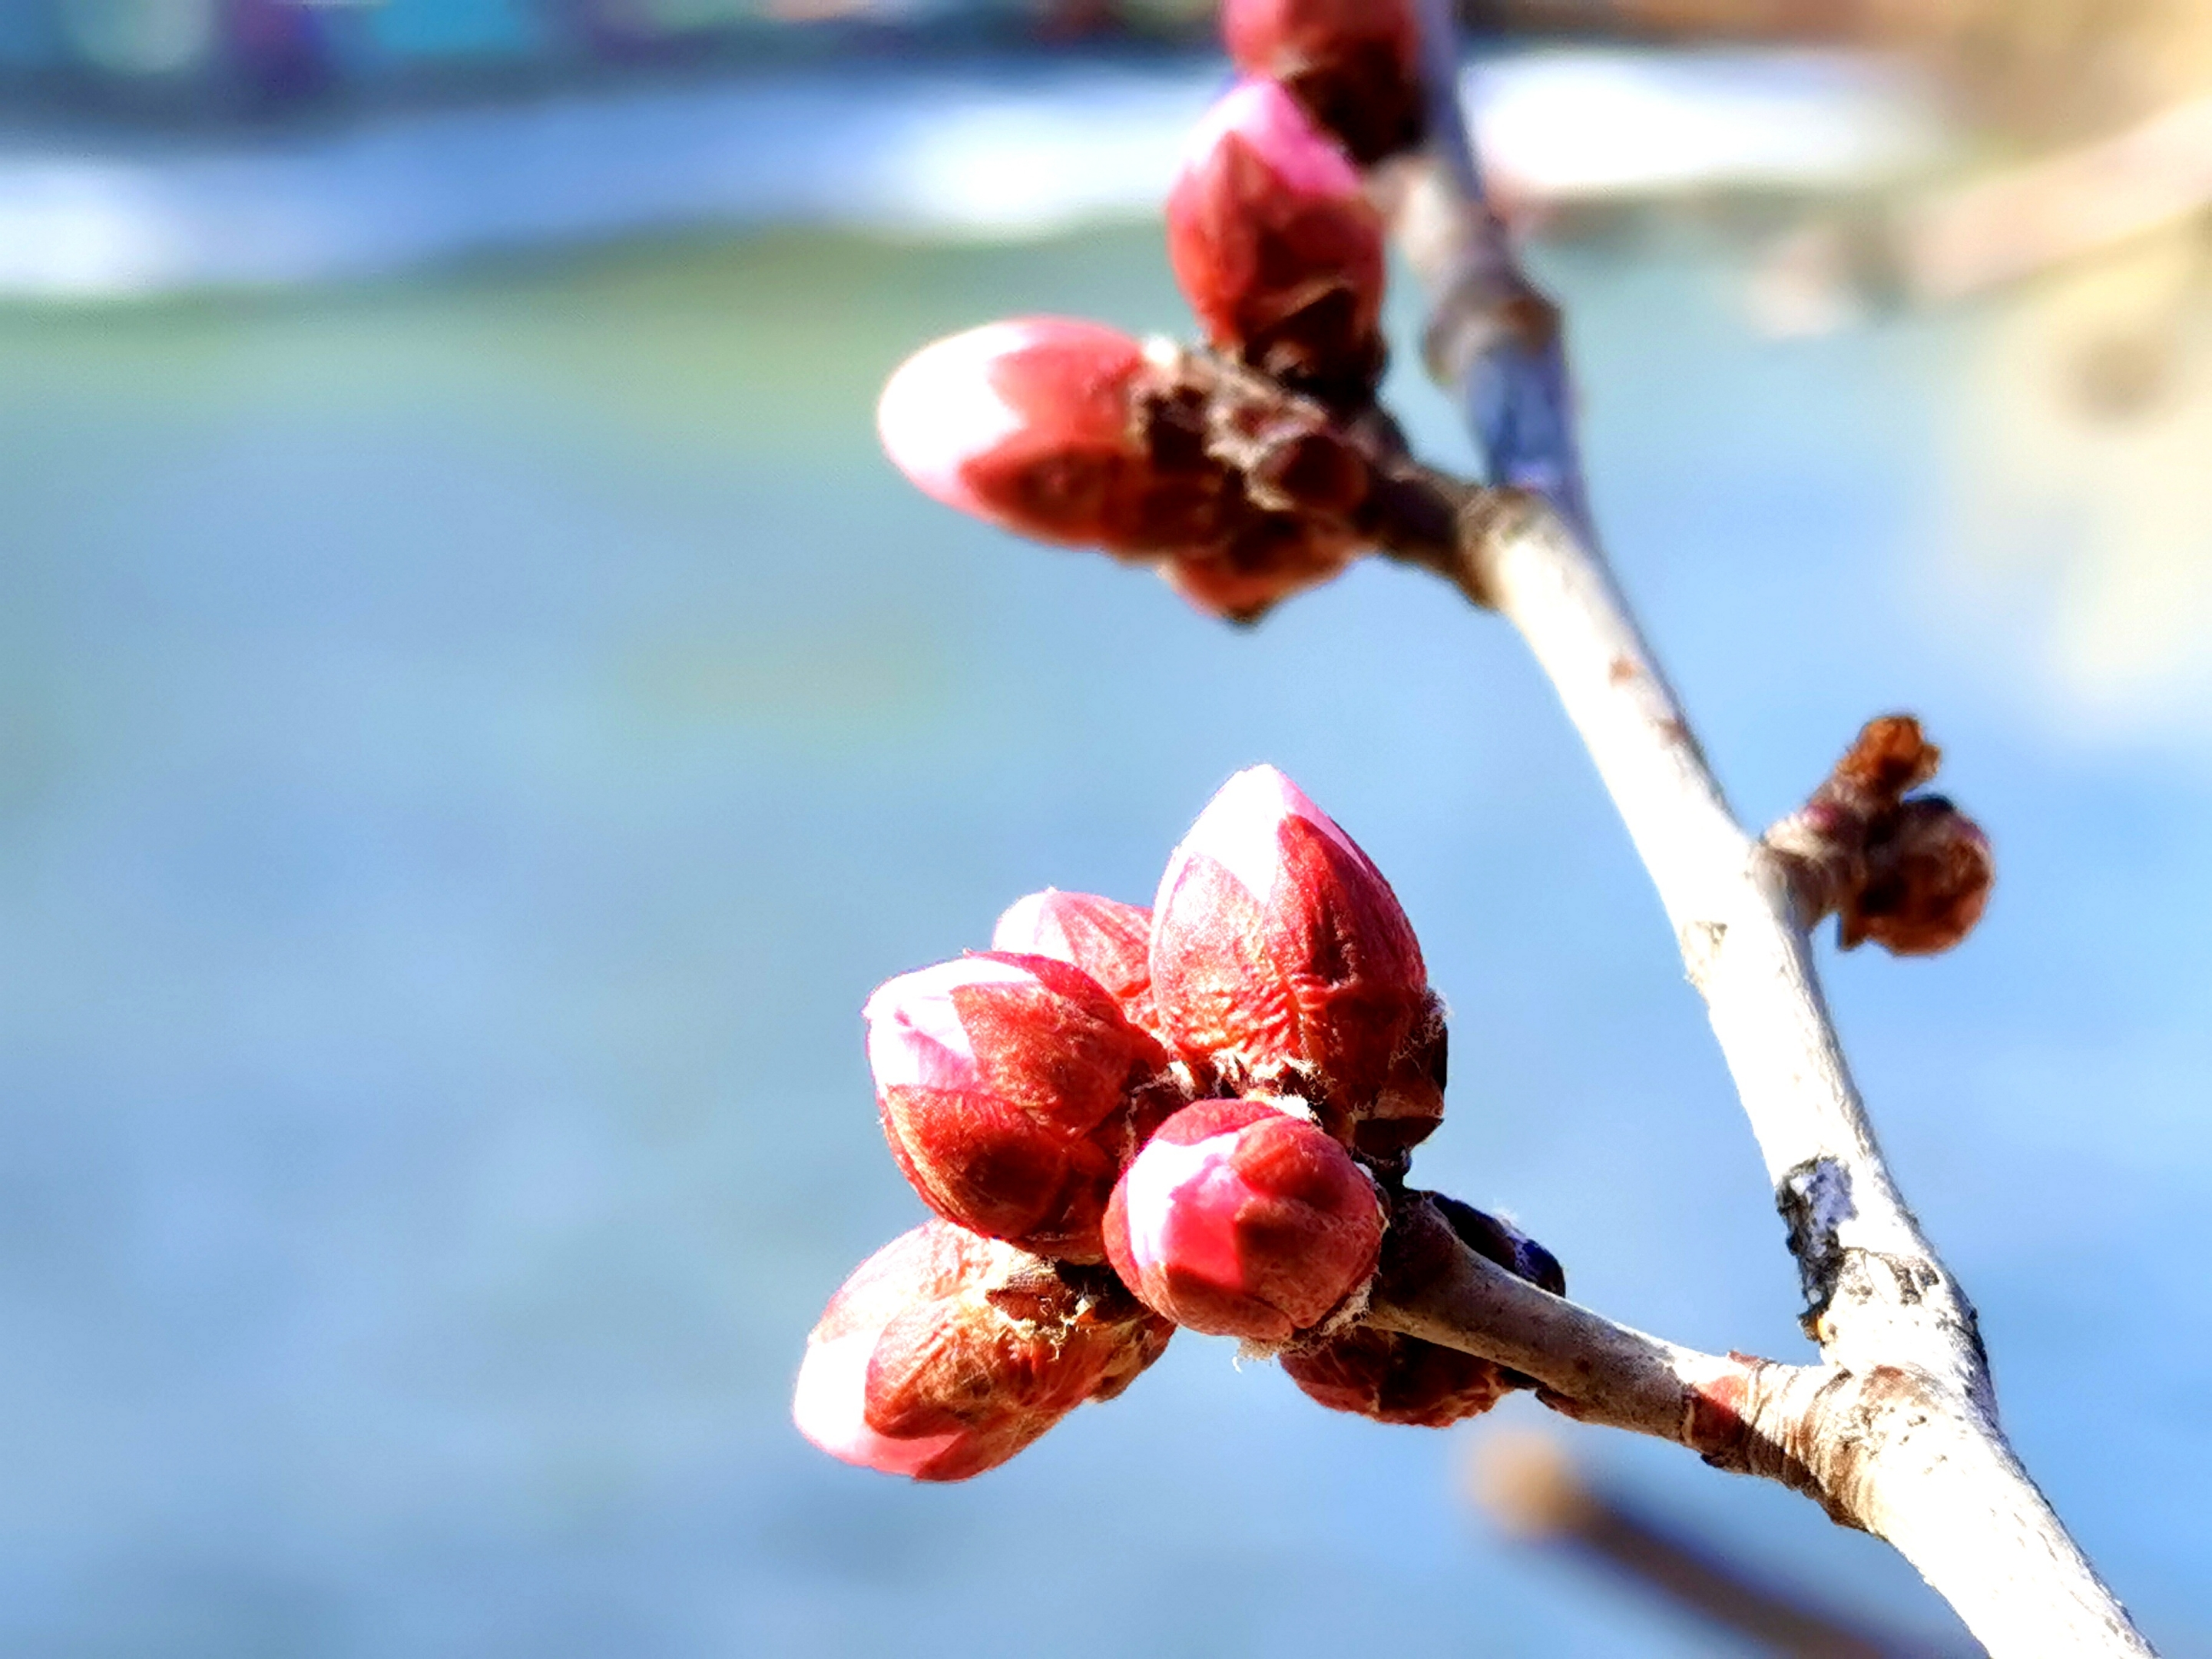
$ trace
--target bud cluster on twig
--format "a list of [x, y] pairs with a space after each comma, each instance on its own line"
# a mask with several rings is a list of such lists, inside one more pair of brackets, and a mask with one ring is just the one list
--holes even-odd
[[[1152, 908], [1050, 890], [1015, 903], [983, 951], [893, 979], [868, 1002], [868, 1052], [890, 1151], [936, 1218], [880, 1251], [836, 1295], [809, 1342], [793, 1413], [806, 1436], [847, 1462], [926, 1480], [961, 1480], [1005, 1462], [1084, 1401], [1113, 1397], [1160, 1355], [1177, 1328], [1240, 1339], [1328, 1408], [1433, 1427], [1473, 1417], [1522, 1386], [1566, 1415], [1634, 1429], [1813, 1493], [1834, 1516], [1889, 1537], [1981, 1628], [2020, 1633], [2009, 1652], [2033, 1653], [2054, 1620], [2145, 1652], [1997, 1431], [1972, 1311], [1893, 1189], [1819, 996], [1804, 929], [1834, 913], [1846, 948], [1869, 939], [1904, 955], [1948, 949], [1980, 916], [1992, 878], [1987, 839], [1928, 783], [1938, 757], [1910, 718], [1875, 720], [1802, 810], [1755, 843], [1736, 821], [1589, 534], [1559, 314], [1523, 273], [1465, 140], [1448, 0], [1226, 0], [1224, 32], [1244, 75], [1199, 127], [1167, 203], [1167, 253], [1206, 343], [1141, 343], [1096, 322], [1036, 317], [993, 323], [928, 345], [890, 376], [878, 415], [886, 453], [930, 496], [1014, 532], [1152, 567], [1200, 610], [1244, 623], [1375, 550], [1433, 570], [1517, 627], [1552, 679], [1652, 871], [1792, 1222], [1791, 1247], [1826, 1309], [1818, 1366], [1696, 1353], [1573, 1305], [1556, 1259], [1507, 1223], [1407, 1183], [1412, 1154], [1443, 1114], [1447, 1023], [1411, 927], [1386, 881], [1341, 829], [1271, 768], [1231, 779], [1172, 855]], [[1483, 491], [1421, 465], [1379, 404], [1385, 226], [1432, 291], [1425, 356], [1461, 403], [1496, 489]]]
[[998, 322], [936, 342], [907, 361], [889, 380], [878, 410], [878, 432], [893, 462], [933, 498], [1019, 533], [1153, 566], [1194, 605], [1224, 617], [1250, 622], [1289, 594], [1331, 579], [1365, 550], [1436, 557], [1466, 492], [1410, 465], [1396, 428], [1374, 403], [1386, 356], [1380, 325], [1385, 282], [1384, 225], [1358, 168], [1416, 143], [1422, 130], [1418, 25], [1405, 0], [1241, 0], [1224, 8], [1224, 24], [1236, 61], [1251, 75], [1220, 99], [1194, 133], [1165, 205], [1171, 270], [1206, 332], [1207, 350], [1150, 346], [1102, 325], [1072, 319], [1029, 318]]
[[[1171, 855], [1152, 908], [1051, 890], [1018, 901], [1000, 920], [990, 949], [890, 980], [867, 1003], [868, 1049], [885, 1134], [898, 1165], [938, 1218], [880, 1251], [839, 1291], [812, 1336], [795, 1397], [794, 1419], [816, 1443], [846, 1461], [929, 1480], [963, 1479], [1009, 1458], [1080, 1403], [1120, 1392], [1182, 1326], [1277, 1355], [1298, 1386], [1324, 1405], [1389, 1421], [1441, 1425], [1482, 1412], [1523, 1379], [1459, 1351], [1359, 1326], [1411, 1151], [1443, 1115], [1446, 1024], [1413, 930], [1389, 884], [1351, 838], [1279, 772], [1261, 766], [1230, 780]], [[1565, 1282], [1554, 1259], [1504, 1221], [1442, 1200], [1468, 1247], [1556, 1293]]]

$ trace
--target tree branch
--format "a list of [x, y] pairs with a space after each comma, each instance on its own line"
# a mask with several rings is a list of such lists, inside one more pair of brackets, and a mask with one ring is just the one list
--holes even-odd
[[1475, 1354], [1534, 1377], [1545, 1403], [1578, 1420], [1630, 1430], [1684, 1446], [1718, 1469], [1777, 1480], [1815, 1499], [1837, 1522], [1883, 1536], [1909, 1559], [1993, 1656], [2152, 1653], [2060, 1527], [1988, 1414], [1927, 1374], [1907, 1365], [1790, 1365], [1741, 1354], [1710, 1355], [1642, 1334], [1542, 1290], [1465, 1247], [1431, 1206], [1422, 1201], [1401, 1206], [1368, 1321], [1382, 1328]]
[[1558, 691], [1652, 876], [1758, 1139], [1806, 1294], [1805, 1323], [1826, 1363], [1814, 1368], [1699, 1354], [1615, 1325], [1434, 1238], [1431, 1276], [1397, 1276], [1373, 1313], [1378, 1323], [1510, 1364], [1576, 1416], [1677, 1441], [1719, 1467], [1782, 1480], [1900, 1548], [1996, 1655], [2151, 1652], [2020, 1466], [2003, 1436], [1972, 1307], [1923, 1234], [1890, 1176], [1826, 1011], [1784, 862], [1731, 813], [1690, 726], [1588, 532], [1556, 313], [1522, 274], [1501, 224], [1482, 199], [1457, 103], [1456, 46], [1445, 0], [1425, 0], [1433, 152], [1425, 177], [1396, 203], [1398, 228], [1433, 297], [1431, 367], [1460, 397], [1497, 482], [1532, 486], [1558, 508], [1458, 489], [1460, 535], [1448, 556], [1426, 545], [1393, 550], [1435, 570], [1517, 627]]

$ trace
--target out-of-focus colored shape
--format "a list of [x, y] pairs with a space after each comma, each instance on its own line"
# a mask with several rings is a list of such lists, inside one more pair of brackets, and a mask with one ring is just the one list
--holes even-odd
[[1982, 177], [1910, 207], [1899, 225], [1899, 253], [1904, 277], [1915, 295], [1933, 300], [1950, 299], [2020, 277], [2158, 229], [2212, 207], [2212, 95], [2172, 106], [2112, 137]]
[[[965, 237], [1013, 238], [1157, 215], [1188, 135], [1219, 84], [1214, 60], [1146, 64], [999, 64], [990, 74], [948, 65], [787, 71], [702, 85], [568, 94], [508, 107], [404, 111], [356, 128], [248, 139], [13, 138], [0, 143], [0, 295], [91, 299], [342, 280], [391, 273], [470, 254], [690, 228], [806, 222]], [[1679, 57], [1607, 49], [1547, 51], [1474, 64], [1468, 77], [1485, 149], [1501, 185], [1526, 203], [1752, 187], [1826, 190], [1882, 177], [1925, 155], [1936, 128], [1909, 84], [1868, 61], [1740, 51]]]
[[1736, 49], [1668, 52], [1607, 47], [1552, 50], [1478, 63], [1465, 81], [1479, 142], [1493, 188], [1510, 199], [1536, 204], [1729, 189], [1826, 190], [1881, 184], [1928, 161], [1940, 137], [1938, 125], [1915, 84], [1881, 62], [1820, 52]]
[[90, 68], [127, 77], [182, 75], [202, 68], [214, 54], [219, 33], [216, 0], [59, 0], [58, 13], [64, 36]]
[[1770, 1582], [1735, 1562], [1710, 1540], [1698, 1538], [1678, 1517], [1655, 1516], [1588, 1479], [1556, 1438], [1540, 1431], [1500, 1431], [1477, 1438], [1464, 1468], [1466, 1493], [1503, 1531], [1521, 1541], [1567, 1550], [1767, 1652], [1805, 1659], [1902, 1659], [1934, 1651], [1926, 1643], [1911, 1643], [1824, 1609], [1786, 1585]]
[[1977, 597], [1960, 623], [2027, 592], [2047, 613], [2048, 687], [2053, 708], [2087, 726], [2202, 726], [2212, 702], [2212, 491], [2205, 458], [2212, 455], [2212, 264], [2202, 230], [2192, 224], [2054, 273], [2013, 299], [1983, 333], [1948, 436], [1953, 578]]

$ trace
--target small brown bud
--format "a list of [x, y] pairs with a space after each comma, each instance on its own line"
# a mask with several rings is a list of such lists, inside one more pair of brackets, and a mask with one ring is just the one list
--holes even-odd
[[1924, 955], [1942, 952], [1961, 941], [1981, 918], [1993, 882], [1994, 870], [1990, 842], [1978, 826], [1940, 795], [1906, 799], [1870, 834], [1865, 854], [1866, 884], [1844, 908], [1840, 920], [1840, 939], [1845, 949], [1870, 939], [1896, 955]]
[[1802, 810], [1772, 828], [1765, 840], [1786, 868], [1802, 918], [1808, 926], [1831, 912], [1839, 916], [1839, 944], [1847, 950], [1870, 939], [1898, 955], [1933, 955], [1959, 944], [1978, 921], [1994, 881], [1990, 841], [1977, 824], [1942, 796], [1906, 794], [1934, 779], [1942, 754], [1910, 715], [1890, 715], [1870, 721]]

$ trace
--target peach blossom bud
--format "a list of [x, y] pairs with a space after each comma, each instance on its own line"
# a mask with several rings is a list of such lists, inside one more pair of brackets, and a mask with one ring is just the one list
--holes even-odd
[[890, 981], [867, 1003], [868, 1048], [885, 1133], [901, 1168], [933, 1210], [965, 1227], [1045, 1255], [1078, 1261], [1102, 1261], [1101, 1218], [1115, 1180], [1152, 1127], [1180, 1101], [1163, 1079], [1169, 1057], [1155, 1039], [1129, 1022], [1109, 992], [1080, 969], [1042, 956], [993, 953], [967, 957]]
[[1840, 920], [1841, 942], [1846, 949], [1869, 939], [1898, 956], [1941, 953], [1960, 943], [1980, 920], [1993, 884], [1995, 864], [1988, 839], [1978, 825], [1941, 795], [1910, 797], [1872, 827], [1864, 852], [1865, 884], [1846, 900]]
[[1185, 1055], [1206, 1056], [1238, 1087], [1304, 1097], [1329, 1133], [1375, 1156], [1393, 1156], [1426, 1137], [1443, 1114], [1446, 1033], [1440, 1003], [1429, 989], [1419, 942], [1386, 880], [1345, 833], [1278, 770], [1263, 765], [1235, 775], [1212, 799], [1170, 860], [1155, 906], [1151, 966], [1162, 1036]]
[[[1299, 1389], [1322, 1406], [1393, 1424], [1443, 1427], [1486, 1411], [1508, 1392], [1528, 1382], [1518, 1374], [1453, 1348], [1361, 1325], [1281, 1355], [1279, 1362]], [[1464, 1243], [1489, 1259], [1555, 1294], [1565, 1294], [1565, 1279], [1552, 1253], [1506, 1222], [1443, 1195], [1413, 1194], [1433, 1205]], [[1386, 1284], [1392, 1268], [1387, 1260], [1383, 1269]]]
[[991, 939], [993, 951], [1044, 956], [1080, 968], [1114, 996], [1133, 1023], [1150, 1027], [1153, 1020], [1149, 963], [1150, 910], [1097, 896], [1048, 889], [1018, 900], [1000, 916]]
[[1421, 142], [1425, 125], [1418, 18], [1409, 0], [1224, 0], [1221, 27], [1231, 57], [1243, 72], [1282, 81], [1321, 128], [1334, 136], [1362, 166], [1412, 149]]
[[1138, 341], [1098, 324], [1067, 319], [1030, 318], [994, 323], [937, 341], [907, 360], [889, 380], [878, 406], [878, 434], [886, 453], [913, 483], [936, 500], [1027, 536], [1071, 544], [1126, 546], [1132, 533], [1133, 503], [1152, 480], [1152, 465], [1133, 427], [1129, 394], [1145, 361]]
[[1344, 401], [1362, 402], [1379, 376], [1383, 354], [1378, 327], [1384, 283], [1383, 228], [1352, 167], [1276, 82], [1255, 79], [1241, 84], [1218, 101], [1194, 132], [1166, 206], [1169, 257], [1177, 281], [1214, 344], [1279, 378]]
[[1251, 1099], [1200, 1102], [1170, 1118], [1139, 1153], [1113, 1194], [1105, 1226], [1108, 1255], [1122, 1279], [1145, 1304], [1193, 1329], [1277, 1346], [1320, 1324], [1364, 1287], [1375, 1267], [1386, 1214], [1375, 1183], [1335, 1141], [1304, 1120]]
[[900, 1237], [863, 1264], [836, 1294], [811, 1336], [794, 1393], [793, 1421], [808, 1440], [846, 1462], [927, 1480], [963, 1480], [1007, 1461], [1085, 1400], [1112, 1398], [1163, 1351], [1173, 1327], [1139, 1306], [1103, 1270], [1063, 1267], [934, 1219]]
[[1514, 1388], [1502, 1368], [1452, 1348], [1361, 1325], [1332, 1337], [1310, 1350], [1281, 1355], [1279, 1362], [1301, 1391], [1324, 1407], [1391, 1424], [1442, 1428], [1486, 1412]]

